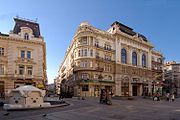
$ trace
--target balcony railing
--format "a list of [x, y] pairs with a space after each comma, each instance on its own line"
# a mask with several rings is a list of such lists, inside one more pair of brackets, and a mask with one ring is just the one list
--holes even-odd
[[162, 73], [164, 71], [161, 69], [157, 69], [153, 68], [151, 69], [155, 72]]
[[73, 71], [76, 72], [76, 71], [87, 70], [97, 70], [93, 67], [74, 67]]
[[113, 52], [114, 52], [116, 51], [110, 48], [104, 47], [97, 44], [94, 45], [94, 46], [101, 49]]
[[104, 69], [100, 67], [96, 67], [96, 71], [101, 72], [103, 72]]
[[31, 62], [35, 59], [31, 58], [24, 58], [18, 57], [17, 60], [23, 62]]
[[113, 60], [104, 58], [97, 56], [96, 55], [96, 59], [105, 61], [116, 62]]
[[160, 62], [153, 60], [152, 59], [152, 64], [161, 65], [163, 65], [163, 63], [159, 61]]
[[89, 82], [94, 83], [101, 83], [99, 84], [106, 83], [115, 83], [115, 81], [113, 80], [102, 80], [100, 81], [96, 79], [84, 79], [80, 80], [80, 83], [83, 83], [81, 84], [86, 83], [91, 83]]
[[21, 79], [42, 79], [43, 77], [43, 76], [29, 75], [25, 74], [19, 75], [21, 74], [15, 74], [13, 75], [7, 75], [9, 76]]

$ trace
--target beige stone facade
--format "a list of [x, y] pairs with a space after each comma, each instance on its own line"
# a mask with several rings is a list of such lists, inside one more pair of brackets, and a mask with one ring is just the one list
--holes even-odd
[[[82, 96], [99, 96], [100, 89], [104, 88], [108, 89], [118, 96], [139, 96], [143, 94], [152, 94], [152, 81], [156, 78], [153, 77], [152, 64], [152, 56], [155, 55], [155, 57], [161, 59], [163, 58], [162, 54], [158, 52], [153, 49], [153, 45], [148, 41], [146, 37], [133, 31], [133, 29], [126, 26], [118, 22], [114, 22], [109, 30], [106, 31], [100, 30], [90, 25], [86, 21], [79, 26], [74, 37], [72, 42], [66, 52], [65, 58], [60, 66], [58, 74], [58, 78], [61, 83], [61, 91], [64, 91], [74, 95], [75, 96], [81, 95]], [[154, 54], [159, 53], [159, 55]]]
[[0, 88], [1, 96], [4, 96], [4, 93], [6, 93], [11, 89], [24, 85], [33, 85], [42, 89], [45, 89], [45, 85], [47, 81], [46, 70], [46, 46], [42, 36], [40, 36], [39, 24], [31, 21], [24, 20], [17, 18], [15, 18], [15, 25], [13, 30], [8, 34], [0, 34]]

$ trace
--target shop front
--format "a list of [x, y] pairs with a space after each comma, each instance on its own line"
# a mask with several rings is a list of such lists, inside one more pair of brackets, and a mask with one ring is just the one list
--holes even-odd
[[102, 81], [100, 82], [81, 82], [80, 85], [79, 90], [80, 88], [79, 92], [80, 90], [80, 95], [86, 97], [99, 97], [100, 93], [100, 90], [103, 89], [108, 89], [106, 90], [114, 92], [113, 91], [114, 87], [113, 87], [115, 83], [110, 81], [106, 82], [108, 81]]
[[1, 82], [0, 80], [0, 99], [4, 99], [5, 97], [4, 86], [4, 82]]

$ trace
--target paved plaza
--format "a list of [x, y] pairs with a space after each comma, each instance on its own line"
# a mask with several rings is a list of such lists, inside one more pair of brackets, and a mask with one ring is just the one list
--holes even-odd
[[174, 102], [160, 101], [153, 101], [149, 99], [137, 98], [134, 100], [112, 100], [113, 104], [114, 105], [109, 105], [99, 104], [99, 99], [97, 98], [88, 98], [85, 100], [78, 100], [77, 98], [74, 98], [70, 99], [66, 99], [66, 101], [70, 103], [70, 105], [65, 107], [61, 107], [48, 109], [35, 110], [21, 111], [9, 111], [9, 115], [5, 116], [6, 111], [0, 110], [0, 120], [12, 120], [10, 119], [19, 120], [180, 120], [180, 99], [176, 99], [176, 101]]

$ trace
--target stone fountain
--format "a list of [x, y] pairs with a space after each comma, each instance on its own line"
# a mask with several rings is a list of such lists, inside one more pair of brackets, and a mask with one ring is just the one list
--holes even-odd
[[31, 85], [25, 85], [27, 86], [22, 86], [12, 90], [8, 93], [8, 104], [4, 104], [3, 108], [6, 110], [10, 110], [25, 109], [42, 108], [47, 107], [51, 107], [51, 104], [48, 102], [44, 102], [45, 91], [37, 88]]

